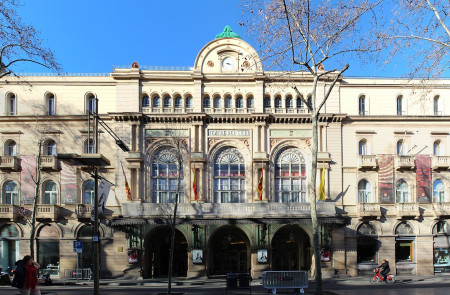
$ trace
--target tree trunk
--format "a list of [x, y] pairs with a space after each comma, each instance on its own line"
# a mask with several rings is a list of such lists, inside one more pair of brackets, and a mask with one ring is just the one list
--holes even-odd
[[35, 257], [35, 235], [36, 237], [35, 228], [35, 224], [37, 207], [37, 203], [39, 195], [40, 179], [41, 157], [41, 148], [42, 144], [41, 140], [39, 140], [38, 145], [38, 153], [37, 160], [36, 173], [36, 177], [34, 181], [35, 185], [35, 194], [33, 202], [33, 208], [31, 221], [30, 246], [30, 256]]

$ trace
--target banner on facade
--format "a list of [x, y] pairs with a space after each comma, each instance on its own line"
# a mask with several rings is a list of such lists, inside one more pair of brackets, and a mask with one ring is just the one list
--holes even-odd
[[267, 249], [258, 249], [258, 253], [257, 260], [258, 258], [258, 263], [260, 263], [264, 264], [268, 262], [267, 253]]
[[139, 261], [139, 250], [135, 248], [132, 248], [128, 250], [128, 263], [131, 264], [137, 264]]
[[67, 204], [75, 204], [76, 202], [77, 190], [76, 167], [69, 165], [63, 161], [61, 161], [61, 191], [62, 203]]
[[194, 249], [193, 252], [193, 263], [196, 264], [202, 264], [203, 262], [203, 250], [199, 249]]
[[393, 186], [394, 188], [394, 164], [393, 155], [379, 155], [379, 162], [378, 160], [379, 166], [378, 178], [379, 190], [379, 197], [380, 203], [395, 203], [394, 191]]
[[22, 155], [21, 158], [21, 201], [19, 201], [23, 204], [33, 204], [34, 197], [35, 193], [35, 188], [34, 179], [36, 179], [36, 156], [30, 155]]
[[424, 203], [431, 203], [431, 157], [424, 155], [416, 155], [416, 176], [417, 198], [417, 202]]
[[[101, 179], [101, 180], [98, 186], [98, 217], [99, 219], [103, 217], [108, 196], [110, 191], [111, 185], [112, 184], [104, 179]], [[95, 215], [94, 208], [94, 203], [96, 202], [92, 202], [91, 216], [91, 220], [95, 222], [94, 213]]]

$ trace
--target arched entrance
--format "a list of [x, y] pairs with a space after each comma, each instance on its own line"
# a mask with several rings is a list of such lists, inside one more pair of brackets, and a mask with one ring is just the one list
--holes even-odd
[[250, 264], [250, 251], [249, 253], [250, 246], [245, 234], [237, 228], [229, 227], [222, 229], [215, 233], [211, 241], [211, 252], [210, 256], [211, 258], [209, 270], [210, 275], [223, 275], [229, 272], [249, 272]]
[[272, 240], [272, 270], [276, 271], [285, 270], [309, 270], [311, 266], [311, 249], [309, 237], [304, 230], [297, 226], [288, 225], [283, 227], [276, 232]]
[[5, 225], [0, 228], [0, 266], [5, 272], [9, 269], [15, 269], [15, 263], [19, 258], [19, 233], [16, 227], [12, 225]]
[[[151, 232], [146, 241], [146, 260], [145, 270], [149, 277], [167, 277], [168, 273], [171, 236], [171, 228], [167, 227], [162, 227]], [[184, 235], [179, 230], [175, 230], [174, 252], [172, 274], [174, 276], [187, 276], [187, 241]]]

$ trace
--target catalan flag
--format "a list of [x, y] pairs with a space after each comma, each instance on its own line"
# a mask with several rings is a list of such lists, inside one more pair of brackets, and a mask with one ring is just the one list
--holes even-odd
[[132, 201], [132, 197], [131, 192], [129, 185], [127, 181], [126, 175], [124, 171], [124, 169], [122, 163], [123, 162], [120, 162], [121, 164], [124, 177], [125, 181], [125, 187], [127, 199], [128, 201]]
[[194, 194], [195, 201], [199, 200], [198, 199], [197, 185], [197, 181], [196, 170], [194, 167], [193, 172], [193, 187], [192, 185]]
[[263, 169], [261, 169], [261, 173], [257, 189], [257, 190], [259, 194], [259, 198], [261, 202], [262, 200], [263, 184]]

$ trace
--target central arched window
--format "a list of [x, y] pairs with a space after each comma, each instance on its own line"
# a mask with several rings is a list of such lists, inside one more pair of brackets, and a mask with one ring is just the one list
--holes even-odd
[[434, 156], [440, 156], [442, 155], [441, 150], [441, 144], [440, 140], [436, 140], [433, 145], [433, 152]]
[[8, 94], [6, 102], [7, 108], [7, 114], [8, 116], [12, 116], [16, 115], [16, 98], [15, 94], [11, 93], [9, 94]]
[[232, 102], [231, 97], [225, 97], [225, 108], [228, 109], [232, 108]]
[[363, 95], [359, 97], [359, 115], [363, 116], [367, 115], [366, 108], [366, 100], [364, 95]]
[[82, 203], [85, 204], [92, 204], [92, 202], [94, 198], [94, 188], [95, 184], [94, 180], [89, 180], [84, 183], [83, 192], [83, 198]]
[[186, 96], [186, 108], [193, 108], [193, 100], [192, 96], [188, 96], [187, 98]]
[[282, 101], [280, 97], [276, 97], [275, 100], [275, 108], [282, 108]]
[[242, 97], [238, 97], [237, 99], [236, 97], [236, 108], [243, 108], [243, 101]]
[[159, 108], [161, 106], [160, 103], [160, 97], [158, 96], [154, 96], [152, 100], [153, 100], [152, 106], [155, 108]]
[[164, 108], [168, 108], [172, 106], [172, 101], [170, 96], [165, 96], [164, 99]]
[[247, 98], [247, 108], [254, 108], [254, 101], [252, 96], [251, 96]]
[[304, 104], [301, 96], [297, 96], [297, 109], [302, 109], [304, 108]]
[[435, 96], [433, 102], [434, 115], [438, 116], [442, 115], [442, 103], [439, 96]]
[[290, 203], [307, 202], [306, 166], [304, 157], [298, 148], [288, 148], [281, 152], [276, 159], [275, 170], [275, 202], [286, 203]]
[[438, 179], [433, 182], [433, 202], [444, 202], [445, 193], [445, 189], [443, 181]]
[[2, 204], [7, 204], [18, 205], [18, 188], [17, 184], [13, 181], [8, 181], [4, 184], [2, 200]]
[[397, 98], [397, 115], [404, 115], [404, 109], [403, 96], [401, 95], [400, 94]]
[[215, 97], [214, 100], [214, 108], [220, 108], [221, 106], [221, 99], [218, 95], [218, 97]]
[[175, 108], [181, 108], [183, 107], [182, 102], [182, 98], [179, 96], [178, 95], [175, 99]]
[[293, 108], [292, 96], [291, 98], [290, 96], [286, 98], [286, 108]]
[[151, 181], [152, 193], [152, 202], [157, 203], [174, 203], [176, 199], [178, 176], [180, 177], [179, 188], [178, 192], [179, 194], [178, 202], [183, 202], [184, 198], [184, 184], [183, 165], [178, 168], [177, 151], [173, 148], [167, 147], [158, 150], [152, 157], [151, 172], [152, 177]]
[[372, 203], [372, 194], [371, 185], [367, 180], [363, 179], [364, 180], [360, 180], [358, 184], [358, 202], [361, 203]]
[[57, 204], [58, 195], [57, 186], [55, 182], [53, 181], [48, 181], [44, 183], [43, 187], [42, 200], [42, 204]]
[[96, 108], [96, 100], [94, 95], [90, 95], [88, 98], [88, 111], [91, 112], [95, 112]]
[[264, 108], [270, 108], [271, 106], [271, 102], [270, 97], [265, 97], [263, 102], [264, 106]]
[[408, 193], [408, 186], [406, 182], [402, 179], [399, 179], [397, 183], [396, 189], [397, 203], [405, 203], [409, 202]]
[[403, 141], [404, 140], [399, 140], [397, 143], [397, 154], [400, 155], [406, 155], [406, 151], [404, 150], [406, 150], [405, 145]]
[[49, 94], [47, 97], [47, 115], [51, 116], [55, 115], [55, 96], [53, 94]]
[[209, 108], [211, 107], [211, 103], [210, 98], [209, 96], [205, 96], [203, 99], [203, 108]]
[[214, 203], [242, 203], [246, 202], [245, 181], [245, 162], [241, 153], [235, 148], [223, 148], [216, 156], [214, 160]]

